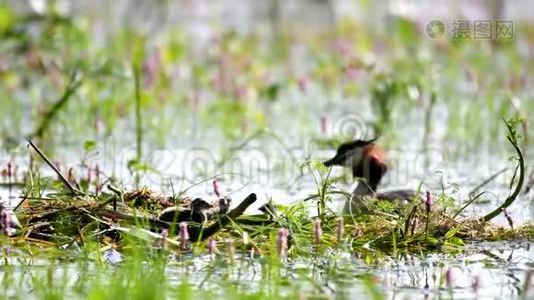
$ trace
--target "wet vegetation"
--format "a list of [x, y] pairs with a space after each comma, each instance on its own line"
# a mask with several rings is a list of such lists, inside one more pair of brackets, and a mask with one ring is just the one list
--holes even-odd
[[[470, 261], [453, 261], [457, 257], [468, 257], [470, 253], [483, 253], [501, 263], [510, 263], [482, 248], [489, 242], [511, 245], [530, 241], [534, 234], [534, 226], [529, 220], [515, 221], [509, 209], [514, 205], [526, 208], [534, 178], [528, 165], [534, 106], [532, 87], [533, 60], [522, 50], [534, 48], [532, 24], [516, 21], [516, 40], [473, 40], [429, 39], [418, 21], [391, 15], [388, 34], [376, 32], [370, 26], [351, 17], [341, 18], [325, 31], [277, 27], [269, 34], [254, 31], [244, 34], [227, 29], [215, 30], [214, 38], [200, 47], [191, 43], [196, 37], [176, 26], [154, 34], [129, 26], [112, 33], [104, 43], [93, 40], [91, 18], [59, 14], [51, 4], [44, 13], [19, 13], [0, 1], [0, 161], [2, 170], [0, 234], [2, 297], [58, 299], [76, 297], [96, 299], [126, 298], [294, 298], [351, 297], [358, 293], [377, 300], [396, 294], [404, 285], [437, 297], [478, 296], [481, 283], [477, 274], [462, 275], [467, 285], [454, 278]], [[499, 173], [472, 175], [476, 180], [464, 184], [472, 191], [466, 196], [458, 192], [464, 182], [434, 184], [425, 176], [416, 178], [418, 192], [409, 204], [372, 199], [361, 203], [357, 212], [342, 215], [335, 207], [336, 202], [354, 200], [347, 185], [352, 178], [322, 165], [323, 151], [330, 152], [344, 141], [377, 137], [381, 147], [393, 149], [416, 145], [425, 165], [435, 167], [436, 151], [445, 157], [473, 159], [489, 152], [506, 165]], [[231, 168], [243, 158], [243, 152], [259, 149], [272, 154], [275, 167], [264, 169], [282, 178], [279, 184], [255, 191], [252, 176]], [[171, 156], [183, 173], [159, 169], [166, 157], [152, 157], [157, 149], [188, 149], [194, 156]], [[513, 296], [529, 296], [531, 270], [515, 280]], [[400, 279], [405, 265], [426, 276], [424, 286]], [[302, 178], [308, 178], [306, 196], [291, 194]], [[505, 188], [496, 181], [505, 172]], [[282, 197], [274, 191], [281, 187], [287, 191]], [[487, 270], [498, 263], [486, 259]], [[191, 192], [203, 187], [204, 197]], [[472, 208], [490, 202], [486, 210]]]

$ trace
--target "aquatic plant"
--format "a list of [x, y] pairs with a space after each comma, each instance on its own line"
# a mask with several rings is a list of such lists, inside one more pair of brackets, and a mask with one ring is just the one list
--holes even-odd
[[208, 253], [211, 258], [214, 260], [217, 249], [217, 244], [214, 238], [213, 237], [209, 237], [207, 243]]
[[280, 228], [278, 231], [276, 238], [276, 244], [278, 255], [282, 258], [286, 257], [288, 248], [288, 243], [289, 231], [285, 228]]

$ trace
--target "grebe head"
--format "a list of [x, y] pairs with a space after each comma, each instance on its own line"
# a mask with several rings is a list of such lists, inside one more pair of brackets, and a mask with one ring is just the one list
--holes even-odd
[[362, 140], [357, 140], [349, 142], [343, 143], [338, 149], [335, 156], [329, 160], [324, 162], [324, 165], [328, 167], [333, 166], [353, 167], [354, 166], [360, 164], [360, 163], [364, 157], [366, 147], [370, 145], [374, 145], [376, 138], [368, 141]]
[[353, 176], [366, 179], [372, 190], [375, 191], [378, 184], [383, 176], [387, 171], [387, 167], [385, 161], [382, 151], [376, 146], [375, 142], [377, 138], [370, 140], [357, 140], [345, 143], [339, 147], [335, 156], [331, 159], [323, 163], [326, 167], [335, 166], [351, 167]]

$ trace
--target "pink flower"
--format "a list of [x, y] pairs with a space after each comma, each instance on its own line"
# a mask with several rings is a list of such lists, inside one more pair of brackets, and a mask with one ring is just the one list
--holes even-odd
[[430, 191], [426, 191], [425, 208], [427, 213], [430, 213], [432, 210], [433, 204], [433, 200], [432, 195]]
[[247, 87], [243, 86], [239, 85], [241, 86], [237, 86], [234, 91], [235, 95], [235, 96], [238, 100], [242, 100], [246, 99], [248, 92], [248, 91]]
[[207, 246], [209, 255], [210, 255], [213, 259], [217, 250], [216, 241], [211, 237], [210, 237], [207, 242]]
[[154, 84], [157, 78], [161, 65], [161, 52], [159, 48], [156, 48], [154, 52], [149, 56], [144, 59], [143, 64], [144, 87], [151, 88]]
[[185, 249], [187, 241], [191, 238], [190, 237], [188, 231], [188, 226], [186, 222], [180, 222], [179, 227], [179, 238], [181, 242], [182, 248], [183, 249]]
[[212, 182], [213, 190], [215, 194], [218, 198], [221, 198], [221, 196], [219, 182], [217, 179], [214, 179]]
[[345, 77], [347, 80], [352, 82], [357, 81], [361, 74], [361, 70], [354, 66], [349, 66], [345, 69], [344, 73]]
[[2, 233], [9, 236], [9, 235], [11, 231], [11, 224], [10, 215], [8, 209], [3, 207], [1, 203], [0, 205], [1, 212], [0, 215], [0, 224], [2, 227]]
[[351, 45], [349, 40], [344, 38], [339, 38], [341, 39], [336, 40], [334, 46], [335, 50], [342, 56], [344, 57], [348, 57], [351, 54], [352, 50], [352, 45]]
[[307, 88], [308, 84], [308, 80], [309, 81], [307, 77], [303, 76], [298, 79], [298, 85], [301, 92], [305, 92]]
[[472, 279], [472, 288], [474, 292], [474, 293], [478, 293], [478, 292], [480, 288], [480, 279], [478, 275], [475, 275]]
[[326, 135], [327, 133], [328, 135], [328, 118], [325, 116], [321, 116], [321, 133]]
[[321, 219], [317, 219], [315, 220], [314, 221], [314, 229], [313, 231], [315, 240], [317, 244], [321, 244], [320, 243], [322, 235]]
[[453, 272], [451, 267], [448, 267], [445, 273], [445, 281], [448, 288], [452, 288], [454, 279]]
[[21, 228], [21, 225], [16, 216], [10, 208], [5, 207], [3, 203], [0, 200], [0, 233], [2, 233], [8, 236], [12, 236], [15, 234], [16, 230], [17, 229]]
[[284, 257], [287, 255], [288, 245], [288, 241], [289, 231], [285, 228], [280, 228], [277, 235], [276, 240], [277, 250], [280, 257]]

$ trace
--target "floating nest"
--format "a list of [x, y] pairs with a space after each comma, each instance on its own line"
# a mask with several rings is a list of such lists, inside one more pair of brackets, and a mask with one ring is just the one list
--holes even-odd
[[109, 187], [114, 193], [97, 196], [89, 195], [56, 195], [51, 198], [38, 198], [24, 199], [17, 211], [18, 218], [22, 225], [23, 230], [20, 236], [33, 241], [54, 242], [63, 242], [70, 241], [75, 237], [82, 239], [85, 234], [97, 230], [116, 239], [116, 228], [132, 225], [141, 226], [155, 233], [159, 233], [164, 229], [170, 230], [175, 233], [179, 223], [186, 222], [189, 235], [192, 240], [202, 240], [214, 234], [226, 226], [231, 220], [241, 216], [248, 207], [256, 201], [256, 194], [251, 194], [247, 197], [234, 209], [229, 211], [231, 199], [226, 197], [213, 201], [208, 201], [201, 198], [179, 198], [167, 197], [146, 188], [128, 192], [122, 192], [115, 188]]

